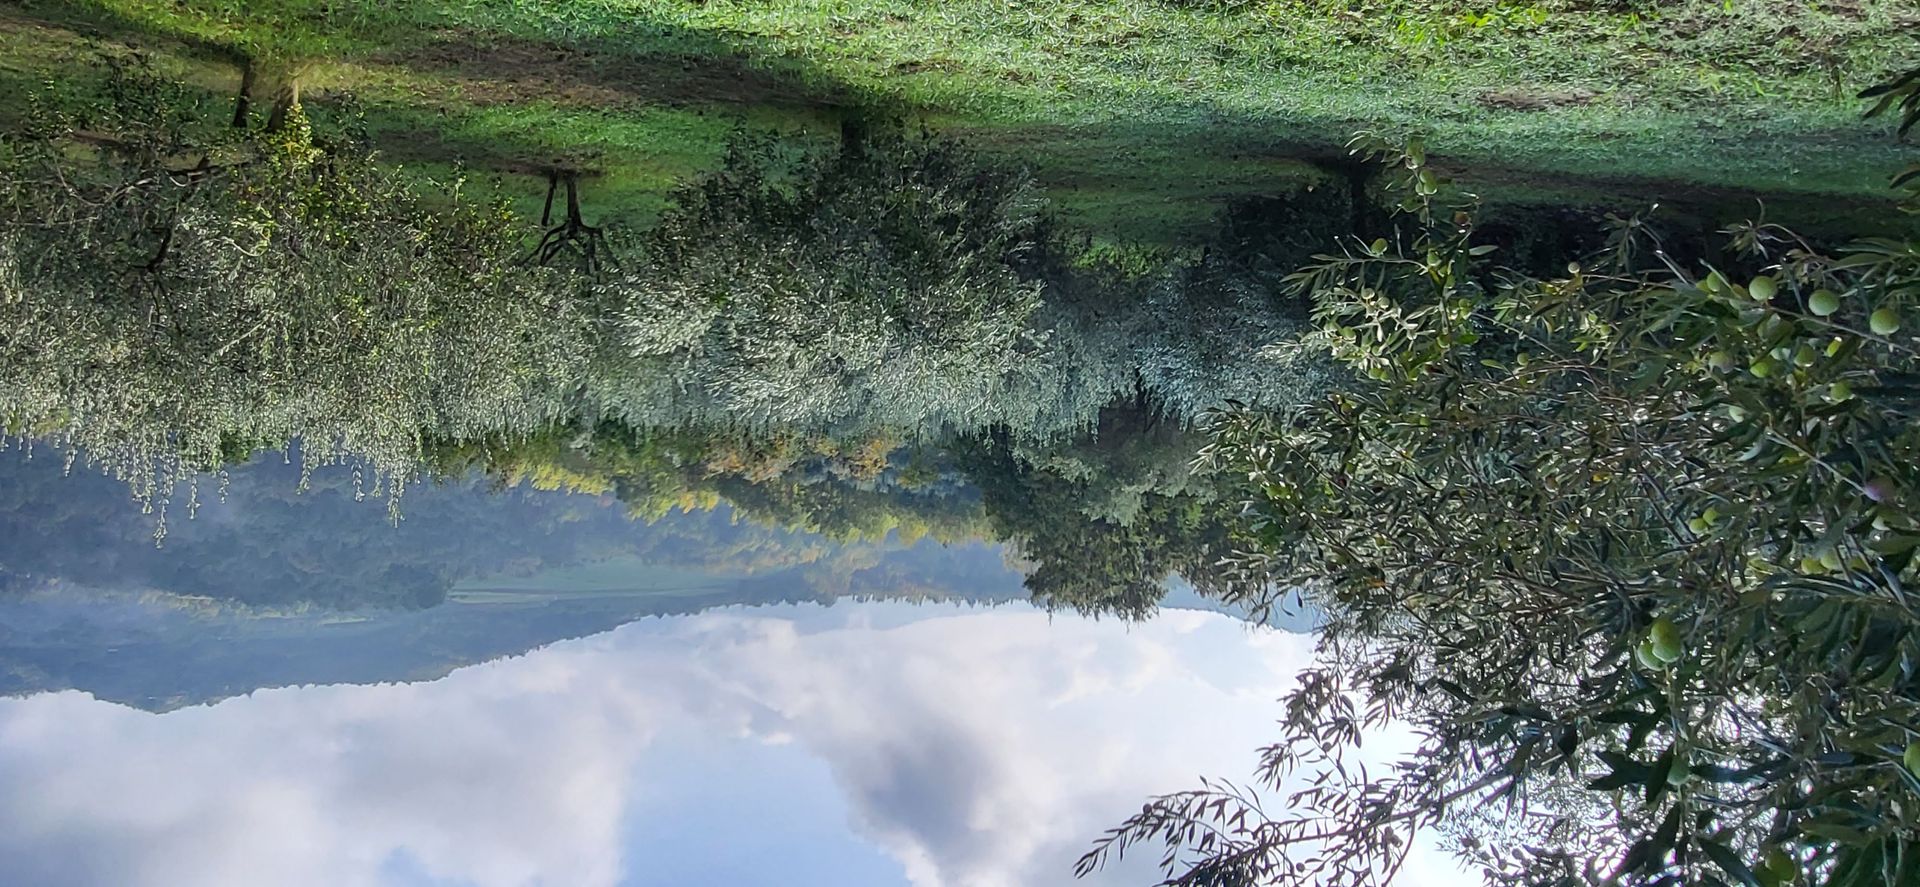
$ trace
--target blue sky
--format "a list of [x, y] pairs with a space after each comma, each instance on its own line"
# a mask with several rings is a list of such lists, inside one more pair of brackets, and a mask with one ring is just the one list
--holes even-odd
[[[1310, 654], [1310, 638], [1248, 627], [1222, 615], [1174, 610], [1147, 624], [1096, 621], [1013, 606], [987, 609], [847, 604], [717, 611], [644, 623], [458, 671], [430, 684], [285, 688], [155, 716], [71, 692], [0, 701], [0, 885], [413, 887], [419, 885], [615, 887], [662, 884], [1016, 887], [1063, 884], [1088, 840], [1155, 793], [1190, 787], [1200, 774], [1248, 777], [1256, 747], [1272, 738], [1277, 698]], [[1467, 884], [1446, 860], [1421, 859], [1401, 881], [1407, 887]], [[1151, 884], [1148, 872], [1131, 866], [1092, 883]]]

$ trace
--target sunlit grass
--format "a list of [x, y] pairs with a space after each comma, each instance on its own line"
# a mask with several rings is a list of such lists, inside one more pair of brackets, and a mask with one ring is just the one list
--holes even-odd
[[[1072, 217], [1111, 235], [1181, 240], [1204, 225], [1220, 199], [1290, 187], [1303, 173], [1289, 158], [1334, 152], [1357, 128], [1424, 134], [1435, 156], [1480, 185], [1621, 195], [1643, 186], [1821, 194], [1879, 212], [1886, 174], [1906, 156], [1883, 123], [1860, 121], [1854, 91], [1916, 58], [1905, 32], [1920, 25], [1920, 14], [1893, 0], [1790, 5], [1756, 0], [1602, 3], [1562, 0], [1438, 3], [1409, 0], [946, 0], [484, 0], [394, 3], [365, 0], [32, 0], [10, 16], [0, 12], [0, 76], [15, 84], [43, 79], [63, 64], [52, 43], [76, 44], [75, 32], [134, 43], [190, 69], [212, 90], [238, 75], [235, 58], [310, 65], [316, 84], [362, 97], [386, 152], [411, 162], [517, 171], [554, 162], [592, 166], [615, 216], [650, 216], [675, 177], [712, 165], [729, 133], [742, 126], [824, 131], [849, 106], [963, 132], [990, 152], [1031, 165]], [[676, 88], [680, 63], [695, 67], [700, 89]], [[434, 46], [476, 47], [471, 64]], [[22, 18], [60, 27], [29, 35]], [[520, 66], [550, 56], [564, 66]]]

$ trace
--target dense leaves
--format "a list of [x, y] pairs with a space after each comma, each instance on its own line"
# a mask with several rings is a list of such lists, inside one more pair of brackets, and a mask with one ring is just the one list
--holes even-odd
[[1147, 391], [1168, 412], [1185, 418], [1234, 396], [1255, 403], [1294, 403], [1316, 392], [1322, 379], [1310, 369], [1247, 359], [1264, 341], [1297, 335], [1304, 317], [1277, 294], [1278, 280], [1226, 262], [1158, 260], [1151, 268], [1123, 270], [1057, 231], [1031, 177], [988, 165], [950, 139], [854, 127], [838, 150], [795, 154], [776, 142], [749, 138], [736, 143], [721, 170], [683, 186], [667, 216], [641, 239], [642, 260], [602, 288], [616, 308], [628, 359], [595, 379], [605, 413], [633, 424], [732, 423], [757, 429], [916, 434], [1004, 427], [1021, 439], [1045, 439], [1089, 427], [1106, 404]]
[[645, 239], [646, 263], [610, 286], [625, 306], [622, 322], [628, 348], [649, 375], [668, 376], [731, 415], [751, 423], [830, 427], [861, 421], [910, 426], [989, 422], [1043, 340], [1028, 322], [1040, 303], [1040, 285], [1031, 272], [1046, 242], [1040, 199], [1030, 179], [981, 167], [949, 142], [891, 136], [851, 142], [843, 150], [783, 163], [776, 145], [753, 141], [738, 145], [723, 171], [682, 190], [676, 209]]
[[518, 236], [500, 211], [465, 198], [457, 184], [424, 190], [347, 145], [318, 143], [297, 104], [272, 128], [207, 133], [179, 112], [164, 83], [136, 63], [121, 63], [114, 104], [97, 121], [49, 116], [0, 144], [0, 361], [10, 382], [0, 394], [0, 415], [11, 429], [73, 442], [92, 460], [133, 483], [142, 500], [164, 502], [180, 479], [264, 447], [304, 438], [310, 465], [345, 458], [370, 467], [374, 486], [397, 492], [416, 470], [424, 431], [459, 434], [531, 428], [556, 419], [562, 394], [591, 348], [580, 304], [549, 272], [520, 266]]
[[[1920, 869], [1920, 781], [1903, 757], [1920, 737], [1920, 613], [1916, 613], [1920, 424], [1915, 424], [1920, 243], [1877, 239], [1828, 257], [1775, 226], [1731, 231], [1740, 268], [1675, 267], [1640, 220], [1618, 220], [1608, 249], [1547, 279], [1503, 271], [1417, 145], [1393, 155], [1407, 212], [1400, 234], [1324, 256], [1294, 279], [1317, 299], [1321, 332], [1309, 340], [1370, 381], [1293, 412], [1233, 411], [1218, 418], [1206, 463], [1246, 482], [1250, 515], [1236, 594], [1256, 598], [1303, 584], [1332, 611], [1320, 663], [1288, 699], [1284, 738], [1261, 754], [1265, 788], [1290, 794], [1271, 814], [1256, 790], [1216, 784], [1160, 799], [1108, 835], [1082, 862], [1083, 871], [1143, 840], [1163, 843], [1169, 884], [1384, 885], [1405, 862], [1413, 833], [1435, 827], [1495, 884], [1658, 884], [1907, 883]], [[1382, 770], [1355, 766], [1363, 728], [1408, 724], [1421, 738], [1418, 752]]]
[[[1896, 118], [1896, 133], [1905, 139], [1920, 122], [1920, 67], [1893, 80], [1864, 91], [1860, 97], [1876, 100], [1867, 113], [1868, 118], [1890, 113]], [[1893, 185], [1920, 194], [1920, 164], [1913, 164], [1894, 177]]]

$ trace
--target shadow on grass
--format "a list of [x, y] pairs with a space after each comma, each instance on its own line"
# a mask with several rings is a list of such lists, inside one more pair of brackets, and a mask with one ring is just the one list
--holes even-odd
[[[531, 175], [557, 165], [591, 167], [597, 154], [613, 167], [637, 158], [648, 174], [683, 171], [694, 159], [712, 156], [726, 127], [692, 125], [669, 111], [830, 121], [855, 116], [929, 118], [1004, 160], [1030, 166], [1048, 190], [1080, 220], [1128, 239], [1189, 241], [1203, 237], [1220, 208], [1234, 200], [1286, 191], [1343, 169], [1345, 137], [1366, 121], [1257, 120], [1200, 107], [1168, 120], [1150, 112], [1135, 119], [1080, 125], [937, 122], [937, 110], [909, 108], [881, 87], [848, 83], [765, 42], [679, 26], [640, 14], [601, 18], [576, 34], [557, 35], [537, 16], [506, 13], [482, 27], [435, 12], [431, 4], [383, 7], [288, 0], [266, 0], [231, 21], [153, 6], [142, 14], [112, 0], [29, 0], [0, 11], [0, 29], [27, 21], [145, 49], [240, 69], [258, 53], [327, 50], [345, 90], [379, 81], [394, 89], [383, 105], [379, 149], [400, 161], [462, 162], [474, 168]], [[1867, 230], [1913, 230], [1913, 222], [1895, 213], [1893, 199], [1708, 186], [1660, 176], [1598, 176], [1486, 159], [1452, 160], [1436, 149], [1436, 164], [1493, 201], [1590, 206], [1631, 212], [1657, 201], [1711, 226], [1752, 217], [1763, 203], [1773, 217], [1838, 237]], [[920, 73], [924, 64], [896, 64], [897, 74]], [[327, 92], [309, 98], [325, 105]]]
[[0, 31], [36, 26], [59, 28], [84, 38], [120, 44], [133, 49], [171, 53], [193, 60], [244, 66], [251, 54], [242, 43], [209, 37], [175, 26], [136, 19], [120, 11], [95, 3], [60, 0], [27, 0], [20, 4], [0, 7]]
[[[1164, 240], [1187, 241], [1210, 225], [1212, 216], [1235, 202], [1283, 193], [1298, 186], [1348, 174], [1351, 163], [1344, 146], [1345, 136], [1368, 126], [1363, 120], [1312, 127], [1218, 114], [1181, 122], [1152, 124], [1128, 120], [1069, 125], [1050, 124], [981, 126], [957, 123], [953, 129], [992, 154], [1028, 164], [1045, 187], [1068, 206], [1079, 205], [1097, 226], [1138, 236], [1146, 214], [1158, 214], [1177, 228]], [[1762, 216], [1827, 242], [1890, 232], [1920, 233], [1920, 217], [1901, 212], [1895, 191], [1837, 194], [1822, 190], [1706, 184], [1666, 176], [1575, 172], [1444, 154], [1429, 147], [1434, 167], [1496, 207], [1577, 208], [1597, 221], [1607, 213], [1632, 214], [1660, 205], [1655, 217], [1688, 231], [1709, 231]]]
[[[815, 70], [800, 70], [791, 61], [768, 61], [716, 41], [707, 50], [653, 52], [607, 49], [600, 40], [580, 46], [468, 33], [444, 33], [422, 45], [376, 54], [367, 61], [457, 80], [466, 99], [482, 104], [539, 101], [604, 108], [635, 104], [697, 105], [726, 104], [792, 109], [845, 111], [865, 103], [857, 90], [829, 79]], [[685, 44], [685, 35], [671, 42]]]
[[[309, 70], [303, 101], [319, 122], [359, 108], [375, 148], [398, 163], [461, 166], [477, 171], [539, 178], [554, 169], [621, 180], [623, 192], [653, 186], [664, 195], [671, 181], [718, 157], [728, 132], [749, 121], [831, 130], [848, 118], [889, 113], [886, 98], [847, 84], [806, 63], [722, 35], [637, 16], [608, 17], [580, 33], [555, 36], [537, 16], [505, 14], [478, 24], [438, 12], [431, 5], [382, 7], [267, 0], [232, 18], [110, 0], [29, 0], [0, 10], [0, 37], [11, 31], [23, 40], [43, 42], [57, 36], [81, 53], [90, 45], [132, 49], [199, 65], [208, 90], [232, 89], [231, 102], [243, 91], [243, 71], [265, 59], [276, 69]], [[59, 77], [60, 63], [38, 59], [28, 69], [0, 58], [0, 82], [32, 83]]]
[[430, 11], [396, 9], [391, 12], [332, 13], [327, 5], [308, 9], [295, 2], [279, 10], [235, 19], [191, 18], [189, 13], [140, 16], [103, 0], [30, 0], [10, 9], [0, 9], [0, 28], [33, 24], [58, 27], [89, 38], [238, 68], [260, 58], [295, 67], [328, 62], [374, 68], [399, 79], [428, 78], [457, 85], [464, 100], [483, 105], [537, 101], [609, 109], [639, 105], [683, 106], [713, 104], [850, 112], [884, 101], [882, 97], [840, 81], [812, 65], [716, 34], [637, 16], [610, 19], [587, 35], [564, 37], [542, 34], [540, 21], [503, 18], [492, 26], [457, 25]]

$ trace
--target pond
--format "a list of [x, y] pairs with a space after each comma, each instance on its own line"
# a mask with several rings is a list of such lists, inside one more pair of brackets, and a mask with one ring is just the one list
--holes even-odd
[[1920, 170], [1906, 141], [1920, 110], [1899, 3], [1356, 4], [625, 0], [442, 4], [39, 0], [0, 9], [0, 885], [1153, 884], [1187, 887], [1879, 887], [1920, 882]]
[[[159, 549], [118, 481], [63, 472], [63, 460], [45, 451], [0, 463], [0, 588], [0, 798], [6, 882], [26, 884], [652, 884], [716, 879], [727, 884], [1056, 884], [1094, 836], [1153, 794], [1183, 788], [1194, 772], [1244, 773], [1276, 714], [1275, 702], [1312, 652], [1312, 614], [1297, 609], [1257, 625], [1171, 580], [1158, 615], [1144, 623], [1040, 609], [1026, 600], [1014, 554], [995, 539], [837, 542], [806, 532], [760, 529], [724, 513], [673, 513], [652, 524], [630, 520], [609, 496], [450, 484], [410, 491], [402, 524], [338, 487], [291, 494], [299, 472], [272, 462], [233, 470], [224, 498], [177, 525]], [[1136, 860], [1093, 881], [1138, 884], [1152, 872]], [[1389, 755], [1399, 737], [1382, 735], [1375, 754]]]

